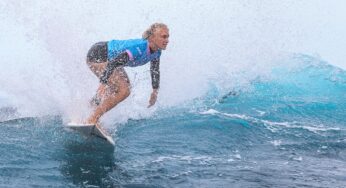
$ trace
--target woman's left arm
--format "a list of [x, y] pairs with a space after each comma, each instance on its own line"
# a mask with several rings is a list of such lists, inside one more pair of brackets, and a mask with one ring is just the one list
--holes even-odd
[[151, 94], [151, 95], [149, 102], [149, 106], [147, 107], [150, 107], [154, 105], [156, 103], [158, 92], [160, 81], [160, 72], [159, 67], [160, 63], [160, 59], [154, 59], [156, 60], [152, 60], [150, 66], [150, 70], [152, 82], [152, 86], [153, 90]]

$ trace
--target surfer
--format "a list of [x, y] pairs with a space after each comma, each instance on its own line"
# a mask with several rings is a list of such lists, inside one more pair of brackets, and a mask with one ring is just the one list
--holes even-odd
[[105, 42], [99, 42], [93, 45], [88, 52], [87, 57], [87, 64], [91, 70], [100, 80], [100, 84], [95, 95], [91, 101], [91, 104], [94, 108], [94, 110], [86, 121], [87, 124], [98, 124], [100, 117], [108, 111], [110, 110], [130, 95], [130, 84], [129, 79], [124, 69], [125, 66], [134, 67], [143, 65], [151, 61], [150, 70], [152, 82], [152, 92], [149, 101], [148, 108], [154, 105], [157, 99], [160, 80], [160, 73], [159, 68], [161, 52], [166, 49], [169, 40], [169, 29], [164, 23], [154, 23], [144, 32], [141, 39], [119, 40], [112, 40]]

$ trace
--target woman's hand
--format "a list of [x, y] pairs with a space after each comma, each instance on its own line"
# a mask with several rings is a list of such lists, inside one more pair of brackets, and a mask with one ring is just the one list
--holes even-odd
[[153, 89], [153, 93], [152, 91], [149, 102], [148, 108], [152, 106], [156, 103], [158, 91], [157, 89]]

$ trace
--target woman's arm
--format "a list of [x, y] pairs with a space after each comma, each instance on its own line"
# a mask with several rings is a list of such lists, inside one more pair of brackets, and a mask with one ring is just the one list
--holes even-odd
[[160, 71], [159, 69], [160, 59], [156, 59], [152, 61], [151, 60], [150, 69], [151, 76], [152, 82], [152, 86], [153, 90], [151, 94], [151, 95], [149, 102], [149, 106], [147, 107], [150, 107], [154, 105], [156, 103], [158, 91], [160, 83]]
[[152, 61], [150, 65], [150, 70], [152, 82], [152, 87], [153, 89], [157, 89], [159, 88], [160, 80], [160, 72], [159, 67], [160, 63], [160, 59], [156, 59]]

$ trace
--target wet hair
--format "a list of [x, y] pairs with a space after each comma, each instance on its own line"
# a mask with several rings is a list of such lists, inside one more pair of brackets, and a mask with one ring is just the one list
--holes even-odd
[[166, 25], [162, 23], [156, 23], [152, 24], [142, 35], [143, 40], [144, 39], [148, 39], [156, 30], [158, 28], [168, 28], [167, 25]]

